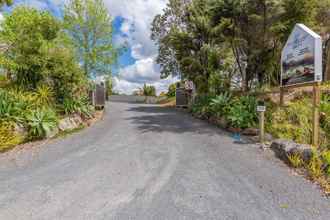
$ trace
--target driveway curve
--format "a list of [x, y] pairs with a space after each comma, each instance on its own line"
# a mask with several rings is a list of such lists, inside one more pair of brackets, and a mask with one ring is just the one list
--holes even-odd
[[9, 220], [40, 219], [157, 219], [199, 219], [219, 219], [270, 220], [274, 219], [303, 220], [323, 220], [330, 219], [330, 200], [322, 196], [318, 187], [292, 172], [270, 152], [263, 152], [254, 144], [236, 144], [229, 134], [199, 120], [194, 119], [187, 114], [174, 110], [152, 105], [116, 102], [108, 104], [104, 119], [92, 127], [60, 140], [56, 140], [39, 147], [12, 152], [0, 155], [0, 219]]

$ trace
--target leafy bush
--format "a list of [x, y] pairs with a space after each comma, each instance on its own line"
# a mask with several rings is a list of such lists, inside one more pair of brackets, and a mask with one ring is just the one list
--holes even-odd
[[152, 85], [148, 85], [144, 84], [143, 88], [141, 90], [142, 95], [147, 96], [156, 96], [156, 88], [153, 86]]
[[1, 74], [0, 72], [0, 87], [2, 87], [6, 86], [6, 85], [8, 82], [8, 80], [6, 76]]
[[0, 33], [1, 42], [6, 45], [10, 45], [9, 49], [2, 53], [2, 63], [5, 68], [10, 71], [16, 84], [31, 89], [35, 89], [39, 83], [43, 81], [48, 74], [47, 69], [48, 68], [47, 61], [48, 48], [58, 36], [60, 29], [60, 22], [48, 12], [44, 12], [28, 7], [21, 6], [14, 9], [12, 13], [4, 19]]
[[51, 87], [44, 85], [39, 85], [36, 90], [35, 95], [35, 102], [38, 107], [47, 106], [52, 106], [54, 103], [54, 94], [51, 88]]
[[[327, 139], [330, 140], [330, 95], [326, 94], [323, 94], [322, 97], [320, 105], [321, 118], [320, 119], [320, 125]], [[327, 143], [323, 145], [328, 145], [329, 148], [330, 146], [330, 144], [328, 143]]]
[[1, 89], [0, 92], [0, 121], [22, 121], [24, 117], [24, 110], [26, 110], [27, 106], [27, 101], [25, 100], [17, 93], [14, 94], [7, 91], [8, 90]]
[[49, 105], [55, 102], [60, 104], [67, 95], [74, 96], [82, 93], [86, 93], [87, 77], [83, 72], [76, 59], [74, 52], [73, 45], [66, 34], [60, 30], [61, 22], [49, 13], [44, 11], [43, 12], [29, 7], [21, 6], [14, 9], [12, 13], [3, 20], [2, 28], [0, 32], [0, 38], [3, 44], [11, 46], [7, 50], [0, 54], [2, 67], [11, 73], [11, 83], [19, 86], [26, 91], [33, 92], [38, 97], [34, 100], [36, 105]]
[[322, 170], [322, 168], [323, 164], [321, 159], [316, 151], [314, 151], [311, 158], [309, 163], [307, 167], [310, 178], [314, 180], [318, 178], [323, 175]]
[[196, 97], [195, 101], [192, 107], [192, 113], [201, 117], [209, 118], [212, 114], [211, 108], [210, 106], [211, 100], [215, 97], [211, 96], [207, 96], [203, 95], [205, 96], [200, 96]]
[[325, 164], [325, 171], [328, 176], [330, 176], [330, 152], [329, 150], [322, 153], [322, 159]]
[[115, 82], [112, 78], [111, 76], [107, 76], [105, 80], [106, 90], [107, 96], [111, 96], [113, 93], [113, 89], [115, 86], [114, 84]]
[[43, 109], [38, 109], [34, 111], [29, 112], [26, 117], [27, 122], [29, 127], [29, 132], [31, 136], [32, 139], [39, 138], [43, 138], [47, 136], [51, 131], [57, 127], [58, 119], [56, 113], [52, 110], [48, 108], [41, 108]]
[[242, 128], [242, 129], [255, 126], [258, 120], [257, 111], [256, 113], [257, 102], [256, 98], [251, 96], [243, 96], [241, 97], [233, 100], [233, 103], [229, 110], [227, 117], [231, 125], [232, 126], [236, 128]]
[[172, 84], [171, 84], [168, 89], [167, 96], [170, 97], [175, 97], [176, 95], [176, 83]]
[[63, 113], [67, 115], [77, 113], [83, 116], [88, 118], [92, 117], [93, 108], [89, 104], [88, 99], [87, 97], [83, 97], [81, 98], [76, 99], [70, 98], [65, 98], [63, 102], [63, 105], [61, 106]]
[[0, 122], [0, 152], [6, 151], [7, 150], [23, 141], [23, 138], [16, 135], [15, 136], [14, 128], [14, 124], [9, 122]]
[[211, 100], [211, 104], [210, 104], [212, 112], [218, 117], [225, 116], [228, 112], [230, 108], [231, 100], [231, 95], [228, 93], [224, 93], [222, 94], [217, 96]]
[[300, 143], [310, 143], [312, 136], [312, 110], [311, 101], [307, 99], [303, 99], [297, 101], [291, 102], [286, 108], [282, 108], [276, 107], [268, 114], [268, 118], [267, 129], [274, 137], [286, 139], [290, 139]]

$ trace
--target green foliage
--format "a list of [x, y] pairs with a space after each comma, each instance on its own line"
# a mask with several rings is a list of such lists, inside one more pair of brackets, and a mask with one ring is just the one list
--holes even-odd
[[170, 85], [168, 89], [167, 96], [168, 97], [175, 97], [176, 95], [176, 83], [174, 83]]
[[56, 47], [51, 50], [48, 55], [47, 70], [48, 80], [52, 86], [52, 90], [54, 93], [55, 99], [57, 104], [62, 104], [65, 97], [69, 96], [72, 97], [78, 97], [83, 96], [87, 94], [88, 84], [87, 77], [83, 73], [82, 69], [81, 69], [76, 61], [72, 50], [69, 48]]
[[35, 94], [35, 101], [36, 105], [40, 107], [43, 106], [52, 106], [54, 103], [54, 94], [52, 90], [49, 86], [41, 85], [37, 87]]
[[14, 121], [18, 122], [24, 120], [24, 111], [27, 110], [28, 106], [27, 100], [31, 98], [32, 101], [32, 99], [30, 96], [29, 98], [21, 96], [21, 94], [9, 92], [3, 89], [0, 89], [0, 121]]
[[315, 180], [322, 176], [322, 168], [323, 164], [321, 159], [320, 158], [318, 154], [318, 152], [314, 151], [307, 167], [308, 173], [311, 179]]
[[[16, 136], [14, 129], [17, 123], [28, 129], [29, 139], [35, 139], [44, 138], [49, 135], [52, 130], [56, 128], [58, 120], [58, 113], [68, 114], [77, 113], [85, 117], [91, 117], [92, 110], [86, 98], [88, 87], [88, 80], [74, 51], [77, 41], [72, 42], [73, 37], [62, 30], [62, 22], [48, 12], [24, 6], [19, 6], [14, 8], [10, 14], [6, 15], [1, 25], [0, 34], [1, 47], [0, 60], [1, 73], [0, 86], [0, 151], [22, 142], [21, 138]], [[94, 11], [95, 18], [91, 16], [84, 22], [88, 22], [93, 31], [90, 30], [92, 43], [93, 56], [86, 57], [86, 62], [92, 65], [94, 70], [109, 73], [109, 66], [105, 65], [109, 60], [113, 61], [113, 49], [111, 43], [111, 20], [107, 13], [101, 0], [87, 0], [89, 6], [100, 11]], [[9, 3], [12, 1], [0, 1], [0, 7], [5, 3]], [[93, 6], [92, 2], [101, 3], [97, 6]], [[95, 12], [105, 12], [99, 14]], [[103, 9], [99, 10], [102, 5]]]
[[291, 166], [295, 168], [299, 168], [302, 167], [304, 162], [301, 157], [300, 154], [296, 153], [292, 153], [294, 154], [290, 154], [288, 155], [288, 159], [289, 161]]
[[6, 151], [7, 150], [23, 141], [23, 138], [15, 134], [14, 129], [14, 124], [9, 122], [0, 121], [0, 152]]
[[29, 131], [32, 139], [45, 138], [51, 131], [57, 127], [58, 119], [56, 114], [52, 109], [46, 108], [39, 108], [34, 111], [28, 112], [26, 117], [27, 123], [29, 127]]
[[241, 97], [233, 100], [233, 103], [229, 110], [228, 115], [227, 117], [231, 125], [232, 126], [236, 128], [242, 128], [242, 129], [250, 127], [254, 127], [258, 119], [257, 112], [256, 114], [257, 101], [255, 97], [249, 96], [243, 96]]
[[89, 105], [87, 97], [83, 97], [79, 99], [67, 98], [64, 99], [63, 106], [61, 107], [64, 114], [68, 115], [77, 113], [87, 118], [91, 118], [92, 117], [92, 113], [93, 111], [92, 106]]
[[68, 4], [66, 5], [64, 13], [64, 26], [66, 31], [72, 39], [79, 61], [82, 65], [86, 76], [91, 76], [107, 74], [111, 73], [111, 66], [117, 58], [117, 49], [114, 48], [112, 41], [112, 19], [108, 12], [103, 0], [70, 0]]
[[60, 27], [59, 22], [47, 12], [41, 12], [32, 8], [22, 6], [15, 8], [11, 15], [7, 16], [2, 24], [2, 27], [0, 33], [0, 39], [4, 45], [8, 45], [8, 49], [1, 55], [0, 64], [10, 72], [15, 82], [19, 85], [26, 88], [35, 89], [39, 83], [47, 77], [45, 70], [47, 62], [46, 58], [49, 46], [57, 38]]
[[242, 128], [254, 127], [258, 119], [256, 111], [257, 101], [255, 97], [251, 96], [242, 96], [238, 98], [234, 98], [228, 93], [224, 93], [216, 97], [212, 96], [198, 96], [195, 101], [192, 107], [192, 113], [200, 117], [206, 118], [210, 118], [211, 116], [220, 117], [225, 117], [233, 127], [238, 128]]
[[140, 89], [140, 93], [144, 96], [156, 96], [156, 88], [154, 86], [145, 84], [144, 85], [142, 89]]
[[36, 92], [28, 92], [23, 90], [18, 87], [9, 89], [0, 89], [0, 114], [1, 120], [6, 121], [11, 121], [23, 123], [26, 122], [26, 116], [28, 112], [33, 111], [38, 108], [48, 107], [52, 106], [52, 93], [49, 87], [39, 86]]
[[113, 95], [113, 88], [115, 87], [114, 82], [114, 81], [111, 76], [107, 76], [105, 82], [107, 92], [107, 96], [109, 96]]
[[292, 102], [285, 108], [275, 108], [268, 116], [267, 130], [273, 135], [278, 138], [289, 139], [296, 141], [299, 143], [311, 143], [312, 127], [312, 109], [311, 102], [308, 98]]
[[200, 117], [207, 118], [208, 118], [212, 115], [212, 111], [210, 106], [211, 100], [215, 97], [211, 96], [203, 95], [204, 96], [200, 96], [196, 97], [195, 101], [192, 107], [192, 113]]
[[322, 154], [322, 159], [325, 165], [325, 171], [328, 176], [330, 176], [330, 151], [328, 150], [329, 151], [324, 151]]
[[47, 12], [43, 12], [29, 7], [16, 7], [11, 15], [6, 17], [3, 23], [3, 27], [0, 31], [0, 39], [6, 45], [10, 45], [6, 51], [0, 55], [0, 65], [10, 73], [10, 77], [12, 84], [17, 86], [21, 89], [36, 92], [38, 99], [36, 104], [50, 104], [54, 102], [60, 103], [65, 96], [85, 92], [84, 89], [87, 80], [77, 62], [70, 43], [67, 37], [60, 30], [60, 22], [54, 17]]
[[320, 31], [323, 36], [329, 33], [329, 17], [327, 11], [330, 4], [328, 0], [206, 0], [192, 0], [188, 1], [176, 0], [170, 0], [161, 14], [155, 16], [152, 26], [152, 38], [159, 47], [159, 54], [156, 62], [160, 64], [162, 77], [165, 78], [170, 75], [180, 75], [185, 79], [193, 80], [199, 92], [204, 93], [210, 91], [216, 94], [223, 89], [238, 87], [243, 90], [255, 89], [267, 85], [278, 85], [279, 80], [281, 51], [294, 25], [298, 23], [303, 23], [317, 31]]
[[215, 97], [215, 98], [211, 100], [211, 104], [210, 105], [213, 113], [218, 117], [225, 116], [228, 112], [230, 110], [231, 100], [232, 98], [230, 94], [226, 92], [227, 93], [224, 93]]
[[320, 106], [321, 117], [320, 124], [322, 128], [326, 134], [328, 139], [330, 139], [330, 96], [327, 94], [323, 94], [322, 97], [321, 101]]

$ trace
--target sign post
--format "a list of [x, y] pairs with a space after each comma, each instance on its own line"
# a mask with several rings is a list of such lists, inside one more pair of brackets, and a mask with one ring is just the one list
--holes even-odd
[[259, 114], [259, 135], [260, 143], [263, 144], [264, 144], [265, 140], [265, 117], [266, 105], [265, 107], [264, 102], [260, 102], [257, 107], [257, 111]]
[[321, 94], [320, 89], [320, 83], [316, 83], [313, 87], [313, 132], [312, 145], [315, 146], [319, 146], [319, 138], [320, 116], [320, 109], [319, 111], [320, 105], [320, 98]]
[[286, 88], [301, 87], [313, 85], [313, 127], [312, 144], [317, 147], [319, 143], [319, 116], [320, 94], [320, 82], [322, 82], [322, 41], [321, 37], [303, 24], [297, 24], [290, 36], [282, 52], [281, 61], [281, 106], [284, 102], [284, 93]]

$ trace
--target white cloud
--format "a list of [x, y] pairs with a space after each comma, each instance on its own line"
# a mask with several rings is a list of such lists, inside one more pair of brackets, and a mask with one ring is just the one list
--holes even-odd
[[[131, 94], [138, 89], [143, 87], [144, 83], [132, 82], [126, 80], [117, 76], [115, 76], [114, 79], [115, 86], [114, 90], [122, 94], [126, 94], [129, 95]], [[178, 80], [177, 78], [169, 77], [167, 79], [149, 83], [146, 84], [149, 85], [155, 86], [157, 94], [159, 95], [162, 92], [167, 92], [168, 90], [168, 86], [173, 83], [177, 82]]]
[[122, 1], [114, 0], [105, 0], [105, 3], [108, 8], [110, 13], [113, 17], [120, 16], [126, 20], [123, 24], [122, 29], [126, 34], [128, 26], [130, 30], [134, 30], [129, 35], [129, 42], [131, 47], [135, 47], [138, 45], [143, 45], [143, 50], [140, 50], [141, 54], [140, 55], [144, 57], [153, 56], [157, 53], [157, 49], [153, 42], [150, 39], [150, 27], [155, 15], [161, 13], [163, 8], [166, 6], [167, 0], [120, 0]]
[[143, 86], [144, 83], [155, 86], [158, 94], [162, 91], [166, 91], [169, 84], [178, 80], [171, 78], [164, 80], [160, 80], [160, 75], [159, 66], [156, 64], [155, 59], [158, 51], [156, 46], [150, 38], [151, 33], [150, 28], [155, 15], [161, 13], [168, 0], [105, 0], [105, 3], [113, 17], [119, 16], [125, 19], [121, 27], [121, 32], [127, 36], [116, 37], [116, 42], [121, 42], [125, 40], [131, 49], [131, 56], [137, 60], [135, 64], [120, 69], [118, 78], [116, 76], [116, 85], [115, 89], [122, 93], [130, 94], [135, 90]]
[[155, 63], [153, 58], [150, 57], [145, 59], [137, 60], [135, 64], [126, 67], [121, 69], [119, 73], [120, 78], [124, 79], [130, 82], [147, 83], [152, 83], [157, 81], [160, 80], [159, 72], [159, 68], [158, 67]]

